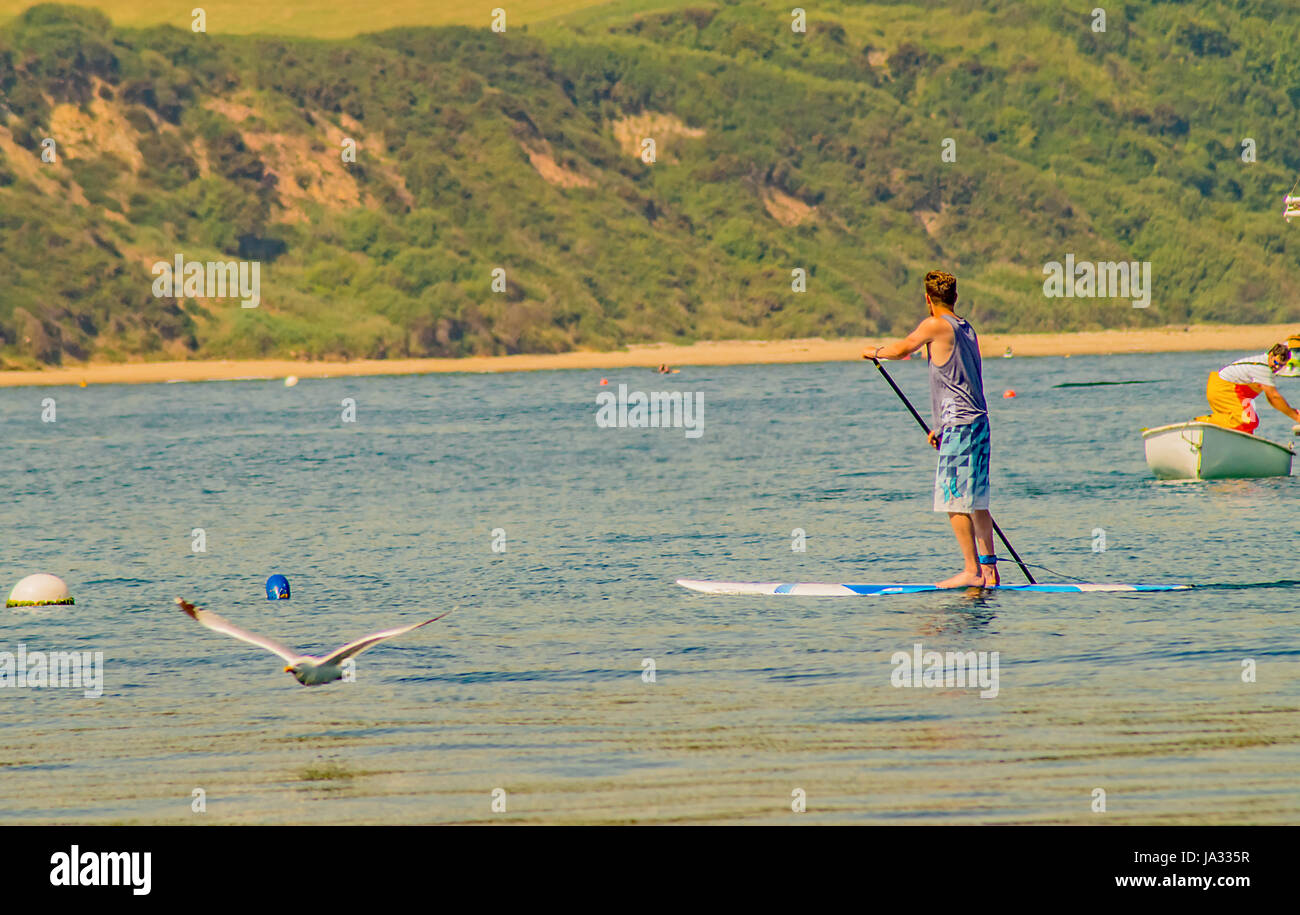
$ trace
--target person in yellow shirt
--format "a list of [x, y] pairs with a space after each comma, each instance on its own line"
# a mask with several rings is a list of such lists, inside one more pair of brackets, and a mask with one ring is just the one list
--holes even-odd
[[1277, 374], [1281, 376], [1290, 377], [1300, 377], [1300, 334], [1295, 334], [1288, 338], [1286, 345], [1290, 348], [1292, 355], [1290, 360], [1285, 368]]
[[1211, 423], [1235, 430], [1253, 434], [1261, 421], [1254, 405], [1255, 398], [1263, 393], [1272, 406], [1294, 420], [1300, 422], [1300, 411], [1293, 409], [1277, 390], [1275, 378], [1287, 365], [1293, 353], [1286, 344], [1275, 344], [1267, 353], [1244, 357], [1209, 375], [1206, 394], [1212, 414], [1197, 417], [1195, 421]]

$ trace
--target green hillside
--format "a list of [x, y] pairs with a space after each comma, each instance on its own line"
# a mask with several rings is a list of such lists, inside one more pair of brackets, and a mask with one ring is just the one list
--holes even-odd
[[[1093, 32], [1090, 15], [1049, 0], [828, 4], [811, 9], [807, 33], [792, 33], [788, 3], [610, 4], [582, 14], [579, 3], [531, 4], [564, 16], [530, 28], [410, 27], [340, 40], [196, 33], [173, 26], [120, 29], [92, 9], [39, 5], [0, 28], [0, 355], [11, 366], [85, 359], [287, 356], [338, 358], [561, 351], [645, 341], [897, 333], [917, 320], [920, 276], [937, 265], [959, 274], [964, 306], [986, 330], [1061, 330], [1200, 321], [1297, 321], [1300, 242], [1281, 218], [1282, 197], [1300, 174], [1300, 55], [1295, 51], [1300, 12], [1284, 2], [1129, 2], [1107, 6], [1107, 31]], [[1136, 310], [1127, 299], [1045, 298], [1042, 266], [1071, 254], [1079, 261], [1149, 260], [1154, 282], [1150, 308]], [[150, 264], [186, 260], [256, 259], [262, 263], [262, 305], [248, 310], [229, 298], [155, 298]], [[793, 269], [807, 270], [807, 292], [791, 291]], [[658, 147], [653, 165], [637, 156], [645, 137]], [[53, 138], [58, 161], [41, 161], [43, 139]], [[1242, 162], [1243, 139], [1253, 140], [1258, 161]], [[955, 141], [956, 162], [941, 160], [945, 137]], [[339, 155], [346, 139], [357, 142], [355, 163]]]

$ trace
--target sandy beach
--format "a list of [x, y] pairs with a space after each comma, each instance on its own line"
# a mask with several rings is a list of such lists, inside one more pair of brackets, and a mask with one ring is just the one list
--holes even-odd
[[[718, 341], [690, 345], [656, 344], [633, 345], [622, 351], [448, 358], [339, 361], [258, 360], [232, 361], [207, 360], [69, 365], [37, 370], [0, 371], [0, 387], [60, 385], [153, 383], [280, 378], [292, 375], [300, 378], [464, 372], [480, 373], [574, 369], [588, 370], [651, 367], [666, 363], [675, 367], [687, 366], [821, 362], [858, 359], [864, 347], [887, 341], [875, 338], [808, 339], [773, 341]], [[1300, 330], [1300, 325], [1192, 325], [1150, 329], [1054, 334], [989, 334], [981, 337], [981, 350], [986, 357], [1001, 356], [1009, 346], [1016, 357], [1211, 351], [1258, 352]]]

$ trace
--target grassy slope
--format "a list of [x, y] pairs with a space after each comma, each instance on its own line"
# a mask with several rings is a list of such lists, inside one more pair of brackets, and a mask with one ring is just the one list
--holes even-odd
[[[39, 173], [56, 183], [37, 186], [11, 161], [0, 200], [0, 265], [14, 280], [0, 310], [3, 352], [16, 362], [96, 355], [423, 355], [554, 350], [643, 340], [890, 332], [913, 320], [917, 277], [942, 262], [963, 276], [963, 299], [987, 327], [1038, 330], [1200, 320], [1297, 319], [1295, 268], [1299, 251], [1276, 211], [1300, 164], [1293, 142], [1296, 14], [1267, 2], [1212, 4], [1210, 11], [1147, 2], [1115, 8], [1105, 37], [1090, 33], [1086, 18], [1047, 1], [951, 4], [941, 16], [919, 4], [835, 4], [818, 13], [807, 36], [790, 34], [786, 6], [766, 3], [629, 16], [638, 5], [524, 4], [519, 15], [569, 12], [568, 19], [501, 37], [482, 30], [403, 30], [340, 44], [195, 35], [177, 30], [121, 31], [47, 10], [13, 24], [0, 40], [13, 49], [7, 101], [17, 157], [77, 111], [103, 125], [109, 112], [133, 125], [117, 129], [145, 159], [140, 169], [107, 150], [104, 134]], [[240, 249], [239, 235], [286, 248], [267, 268], [267, 303], [257, 311], [149, 297], [142, 265], [152, 258], [225, 256]], [[1043, 300], [1040, 266], [1069, 252], [1081, 259], [1152, 260], [1157, 290], [1149, 312], [1105, 300]], [[700, 140], [661, 135], [665, 155], [651, 168], [619, 149], [612, 125], [644, 112], [666, 112], [706, 132]], [[531, 148], [592, 185], [565, 188], [545, 181], [527, 157]], [[330, 136], [361, 136], [361, 167], [340, 171]], [[775, 196], [816, 213], [801, 225], [781, 225], [765, 207]], [[1235, 155], [1242, 136], [1258, 141], [1260, 162], [1246, 166]], [[507, 268], [512, 285], [504, 297], [487, 286], [494, 265]], [[809, 293], [789, 293], [790, 266], [809, 268]], [[957, 140], [958, 162], [938, 161], [943, 138]], [[348, 190], [359, 203], [331, 205], [328, 188]], [[286, 199], [287, 182], [303, 182], [305, 198]], [[311, 19], [316, 35], [343, 26]]]

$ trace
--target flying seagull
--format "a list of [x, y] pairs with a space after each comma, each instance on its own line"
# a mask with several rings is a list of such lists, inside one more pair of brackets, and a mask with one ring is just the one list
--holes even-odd
[[448, 613], [414, 624], [380, 631], [353, 641], [341, 647], [324, 657], [297, 654], [271, 639], [245, 631], [214, 612], [202, 609], [178, 597], [175, 602], [189, 616], [207, 628], [263, 648], [283, 658], [288, 663], [283, 672], [292, 673], [299, 683], [308, 686], [325, 684], [344, 677], [342, 663], [382, 641], [414, 630], [444, 617]]

